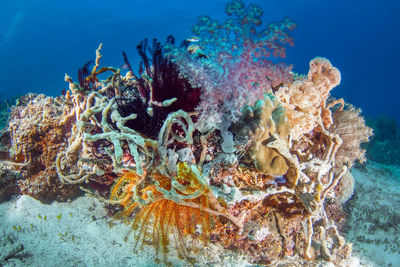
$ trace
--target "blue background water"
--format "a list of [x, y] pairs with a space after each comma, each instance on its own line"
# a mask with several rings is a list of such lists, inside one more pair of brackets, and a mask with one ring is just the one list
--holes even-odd
[[[20, 0], [8, 1], [2, 0], [0, 12], [0, 98], [31, 92], [38, 92], [50, 95], [58, 95], [61, 89], [66, 87], [63, 77], [66, 72], [76, 78], [77, 69], [89, 60], [94, 58], [94, 53], [99, 43], [103, 41], [103, 65], [121, 66], [122, 62], [121, 50], [126, 51], [133, 66], [139, 65], [135, 46], [143, 39], [156, 37], [162, 40], [172, 33], [178, 41], [191, 36], [190, 30], [199, 15], [209, 15], [214, 18], [222, 19], [226, 17], [224, 11], [227, 1], [215, 0], [192, 1], [182, 0], [163, 1], [159, 0], [140, 1], [104, 0], [57, 0]], [[383, 113], [393, 116], [400, 122], [400, 113], [397, 108], [400, 94], [399, 81], [398, 83], [400, 55], [399, 49], [400, 33], [399, 1], [389, 0], [374, 1], [368, 0], [328, 0], [324, 1], [306, 0], [248, 0], [244, 3], [255, 3], [264, 8], [264, 23], [279, 20], [287, 16], [296, 22], [298, 26], [294, 33], [295, 47], [288, 49], [286, 62], [293, 63], [295, 72], [306, 73], [308, 70], [308, 62], [316, 56], [327, 57], [342, 73], [342, 84], [332, 92], [334, 97], [344, 97], [346, 101], [362, 108], [365, 115], [372, 116]]]

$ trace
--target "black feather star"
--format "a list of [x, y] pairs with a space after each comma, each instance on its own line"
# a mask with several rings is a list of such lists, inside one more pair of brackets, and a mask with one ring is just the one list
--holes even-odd
[[[148, 42], [146, 38], [137, 46], [137, 50], [142, 59], [140, 65], [145, 67], [139, 70], [140, 78], [134, 76], [137, 82], [134, 86], [129, 86], [121, 90], [121, 96], [116, 99], [119, 113], [124, 117], [134, 113], [138, 115], [135, 119], [127, 121], [126, 126], [130, 128], [138, 131], [152, 139], [157, 138], [159, 132], [165, 120], [170, 113], [175, 111], [182, 110], [188, 112], [193, 112], [200, 101], [201, 89], [192, 87], [188, 80], [182, 77], [177, 67], [164, 52], [163, 45], [154, 38], [152, 48], [148, 47]], [[134, 75], [126, 54], [123, 52], [125, 65]], [[166, 44], [174, 44], [174, 37], [168, 36]], [[165, 101], [173, 99], [172, 103], [165, 105]]]
[[89, 71], [89, 68], [92, 63], [95, 61], [91, 60], [87, 62], [82, 68], [78, 69], [78, 79], [80, 87], [84, 89], [85, 90], [92, 90], [91, 85], [87, 80], [87, 76], [88, 78], [91, 74], [91, 71]]

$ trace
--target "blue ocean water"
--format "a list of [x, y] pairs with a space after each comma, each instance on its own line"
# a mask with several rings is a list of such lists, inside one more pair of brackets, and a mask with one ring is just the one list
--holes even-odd
[[[179, 41], [191, 36], [191, 26], [196, 20], [198, 16], [206, 14], [214, 18], [223, 19], [225, 15], [223, 11], [227, 1], [216, 0], [192, 1], [175, 0], [167, 1], [154, 0], [146, 1], [93, 1], [62, 0], [58, 1], [45, 0], [37, 1], [18, 0], [14, 1], [2, 1], [0, 12], [0, 99], [29, 92], [39, 92], [54, 96], [67, 86], [63, 79], [65, 72], [75, 77], [78, 68], [94, 57], [94, 51], [101, 41], [103, 45], [103, 61], [105, 65], [119, 66], [123, 63], [120, 51], [126, 51], [134, 66], [138, 65], [139, 58], [136, 52], [136, 45], [145, 38], [163, 40], [171, 33]], [[308, 72], [308, 61], [317, 56], [327, 57], [342, 73], [342, 84], [331, 92], [333, 96], [342, 97], [348, 102], [362, 109], [365, 116], [373, 116], [386, 114], [400, 120], [400, 113], [398, 109], [399, 90], [398, 77], [398, 64], [400, 57], [398, 46], [400, 39], [399, 31], [400, 21], [398, 14], [400, 2], [392, 0], [375, 1], [369, 0], [333, 0], [323, 1], [305, 0], [301, 1], [291, 0], [280, 1], [276, 0], [246, 0], [246, 4], [255, 3], [264, 9], [264, 23], [275, 21], [288, 17], [298, 24], [293, 34], [295, 46], [287, 50], [286, 62], [293, 64], [295, 72], [304, 73]]]

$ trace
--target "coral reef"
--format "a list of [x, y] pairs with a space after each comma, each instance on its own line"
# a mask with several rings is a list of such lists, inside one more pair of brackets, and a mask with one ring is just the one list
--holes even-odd
[[11, 110], [11, 119], [7, 129], [9, 154], [4, 165], [13, 166], [14, 171], [17, 171], [21, 177], [16, 182], [21, 193], [30, 195], [45, 202], [56, 200], [67, 200], [77, 195], [79, 192], [78, 186], [65, 185], [61, 183], [57, 175], [55, 165], [55, 161], [58, 151], [65, 145], [65, 137], [68, 133], [58, 124], [63, 116], [64, 105], [62, 98], [53, 98], [40, 95], [29, 94], [21, 98], [17, 101], [17, 105], [13, 106]]
[[367, 141], [371, 134], [358, 110], [345, 104], [343, 99], [329, 100], [330, 91], [340, 83], [340, 72], [325, 58], [317, 57], [310, 61], [308, 76], [292, 75], [290, 66], [272, 63], [271, 56], [285, 56], [285, 44], [293, 44], [288, 33], [295, 25], [287, 19], [258, 32], [262, 10], [254, 4], [246, 8], [241, 1], [235, 0], [228, 4], [226, 11], [230, 18], [221, 23], [202, 16], [192, 30], [198, 37], [184, 42], [179, 48], [170, 36], [164, 45], [155, 40], [150, 50], [146, 39], [137, 47], [143, 63], [138, 75], [133, 72], [125, 52], [123, 58], [128, 71], [110, 67], [100, 67], [102, 44], [96, 51], [96, 60], [87, 62], [78, 72], [78, 83], [66, 74], [69, 90], [59, 98], [29, 95], [22, 99], [25, 104], [14, 107], [8, 130], [11, 139], [9, 161], [24, 178], [18, 183], [22, 191], [40, 199], [64, 199], [75, 194], [77, 187], [97, 190], [98, 195], [121, 210], [115, 216], [131, 222], [137, 248], [152, 244], [157, 252], [157, 260], [166, 263], [173, 254], [171, 248], [180, 256], [192, 262], [196, 254], [211, 242], [220, 249], [240, 251], [250, 262], [267, 265], [301, 265], [324, 261], [340, 265], [350, 256], [351, 246], [340, 234], [345, 217], [340, 206], [352, 195], [354, 182], [349, 170], [354, 162], [364, 160], [364, 152], [359, 144]]
[[355, 108], [351, 105], [347, 105], [344, 109], [342, 108], [335, 111], [332, 116], [334, 124], [332, 124], [332, 129], [330, 129], [341, 137], [343, 142], [341, 146], [338, 150], [336, 158], [336, 164], [341, 165], [347, 164], [351, 167], [354, 162], [365, 163], [366, 160], [365, 155], [365, 150], [360, 148], [360, 144], [368, 142], [370, 137], [372, 136], [372, 128], [366, 127], [364, 119], [360, 116], [361, 110]]
[[366, 120], [366, 124], [373, 129], [374, 135], [369, 143], [365, 147], [367, 151], [366, 155], [368, 159], [384, 164], [393, 164], [400, 165], [400, 132], [399, 127], [395, 119], [381, 115], [376, 118], [372, 119], [372, 118]]
[[307, 79], [297, 80], [293, 82], [290, 87], [280, 87], [275, 94], [286, 109], [291, 131], [291, 136], [293, 140], [298, 140], [305, 134], [313, 130], [317, 125], [328, 129], [332, 123], [331, 112], [326, 105], [330, 90], [339, 84], [341, 78], [339, 70], [332, 66], [328, 59], [320, 58], [315, 58], [310, 63], [310, 68]]
[[277, 151], [272, 148], [268, 147], [268, 144], [274, 136], [274, 139], [279, 139], [284, 142], [288, 142], [289, 128], [285, 110], [278, 100], [273, 94], [269, 94], [255, 103], [254, 107], [244, 106], [242, 110], [242, 115], [238, 122], [232, 126], [232, 131], [238, 139], [242, 138], [251, 137], [250, 144], [247, 151], [248, 161], [253, 164], [258, 171], [271, 175], [282, 175], [286, 174], [288, 167], [284, 158]]
[[[271, 91], [252, 106], [244, 106], [241, 117], [231, 129], [233, 151], [225, 152], [229, 146], [217, 126], [202, 134], [195, 121], [199, 114], [179, 110], [170, 112], [159, 129], [157, 138], [151, 138], [128, 126], [126, 122], [144, 115], [135, 113], [121, 115], [116, 100], [123, 91], [118, 89], [134, 86], [139, 93], [140, 85], [130, 71], [124, 77], [116, 70], [108, 80], [98, 81], [98, 89], [82, 95], [73, 81], [67, 77], [71, 90], [66, 94], [74, 105], [70, 114], [79, 114], [73, 126], [67, 150], [59, 153], [57, 160], [57, 169], [59, 176], [64, 183], [77, 184], [103, 176], [111, 179], [120, 175], [111, 190], [111, 202], [124, 206], [119, 216], [134, 217], [133, 228], [137, 230], [137, 240], [152, 244], [162, 252], [165, 261], [167, 260], [168, 234], [175, 235], [175, 248], [189, 259], [194, 251], [185, 245], [188, 238], [206, 241], [212, 238], [226, 248], [238, 248], [255, 262], [267, 264], [276, 263], [286, 256], [302, 257], [304, 261], [321, 259], [339, 263], [349, 255], [351, 249], [339, 233], [334, 218], [328, 217], [324, 202], [342, 196], [344, 200], [351, 194], [344, 190], [336, 190], [341, 179], [347, 175], [350, 164], [335, 164], [339, 149], [343, 143], [340, 132], [328, 131], [334, 122], [326, 103], [333, 79], [337, 83], [338, 72], [326, 59], [317, 58], [309, 64], [312, 68], [307, 83], [319, 90], [312, 90], [318, 101], [311, 102], [317, 107], [310, 107], [307, 116], [314, 116], [311, 130], [303, 132], [300, 140], [293, 140], [300, 133], [291, 126], [284, 107], [291, 104], [291, 98], [282, 103]], [[309, 98], [308, 91], [297, 90], [296, 94], [297, 104]], [[348, 126], [368, 131], [362, 122], [353, 125], [350, 119]], [[131, 102], [146, 100], [138, 93], [131, 95]], [[284, 91], [279, 89], [276, 93], [281, 97]], [[201, 225], [201, 232], [193, 230]], [[343, 182], [346, 189], [348, 183]], [[354, 160], [358, 157], [349, 156]]]
[[295, 28], [296, 24], [286, 18], [281, 21], [269, 24], [262, 28], [261, 21], [263, 11], [258, 5], [250, 5], [246, 7], [242, 1], [235, 0], [227, 4], [226, 13], [229, 17], [224, 21], [220, 22], [208, 16], [200, 16], [192, 28], [192, 32], [197, 37], [192, 40], [186, 41], [184, 47], [177, 48], [167, 47], [168, 54], [177, 65], [181, 73], [193, 86], [202, 88], [201, 101], [196, 110], [201, 112], [200, 119], [210, 122], [222, 122], [226, 124], [237, 121], [240, 115], [240, 110], [244, 104], [253, 105], [258, 99], [262, 98], [265, 92], [281, 85], [286, 85], [292, 82], [291, 67], [281, 63], [273, 63], [272, 57], [286, 57], [286, 44], [293, 46], [293, 40], [289, 33]]
[[14, 98], [2, 100], [0, 103], [0, 133], [4, 131], [4, 129], [7, 125], [8, 122], [10, 118], [10, 106], [13, 105], [18, 97], [12, 97]]
[[22, 178], [21, 177], [20, 173], [14, 170], [13, 166], [8, 166], [5, 164], [1, 164], [0, 167], [0, 202], [7, 200], [13, 195], [15, 195], [20, 193], [20, 189], [18, 185], [18, 180]]

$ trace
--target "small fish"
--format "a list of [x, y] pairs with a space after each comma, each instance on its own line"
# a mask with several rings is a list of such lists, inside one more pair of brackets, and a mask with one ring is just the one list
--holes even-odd
[[126, 64], [121, 65], [121, 69], [125, 70], [128, 69], [129, 69], [129, 65], [125, 63]]
[[191, 37], [193, 38], [186, 39], [186, 41], [191, 42], [199, 42], [199, 38], [197, 37]]
[[135, 167], [136, 165], [134, 161], [132, 156], [128, 154], [126, 154], [124, 153], [121, 164], [126, 167]]
[[287, 182], [285, 178], [281, 175], [279, 176], [274, 176], [275, 178], [275, 180], [274, 180], [276, 184], [282, 184]]

